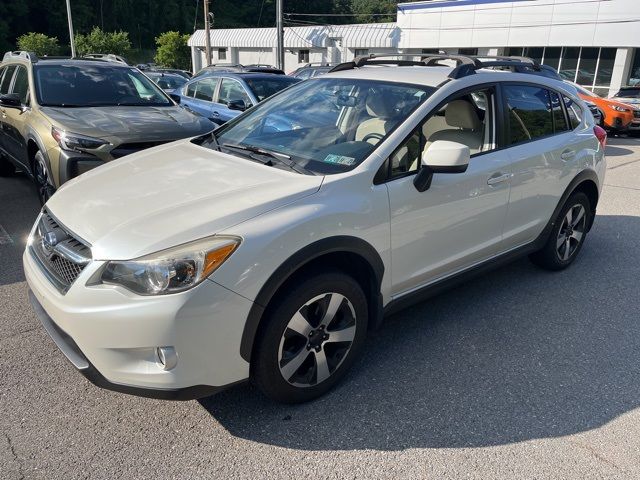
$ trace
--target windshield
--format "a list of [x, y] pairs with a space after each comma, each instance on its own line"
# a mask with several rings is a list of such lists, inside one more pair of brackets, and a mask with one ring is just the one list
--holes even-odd
[[187, 83], [188, 79], [184, 77], [177, 75], [172, 75], [153, 73], [147, 73], [147, 76], [152, 79], [155, 83], [163, 89], [176, 89]]
[[636, 98], [640, 98], [640, 89], [621, 89], [619, 92], [614, 95], [615, 97]]
[[246, 83], [253, 92], [258, 101], [261, 101], [290, 86], [300, 81], [299, 79], [290, 77], [278, 76], [274, 75], [273, 78], [252, 78], [248, 77], [244, 79]]
[[[285, 155], [299, 167], [320, 174], [344, 172], [353, 168], [363, 161], [392, 130], [409, 116], [411, 112], [436, 90], [430, 87], [356, 79], [322, 78], [300, 83], [257, 106], [219, 129], [214, 135], [220, 148], [224, 150], [225, 145], [237, 145], [264, 149]], [[237, 149], [229, 149], [229, 153], [236, 153]], [[216, 147], [212, 141], [210, 147]]]
[[34, 67], [37, 102], [42, 106], [73, 107], [106, 106], [168, 106], [173, 105], [162, 91], [151, 81], [135, 68], [116, 67], [109, 65], [38, 65]]

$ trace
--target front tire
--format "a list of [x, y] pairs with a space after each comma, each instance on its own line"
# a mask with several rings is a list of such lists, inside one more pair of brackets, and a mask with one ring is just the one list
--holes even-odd
[[36, 189], [41, 205], [44, 205], [55, 192], [55, 189], [52, 178], [50, 178], [49, 171], [43, 154], [39, 151], [37, 151], [34, 156], [33, 165], [33, 177]]
[[300, 403], [319, 397], [331, 389], [342, 379], [361, 352], [366, 336], [368, 318], [367, 299], [360, 286], [353, 278], [340, 272], [327, 272], [310, 276], [295, 285], [292, 289], [278, 297], [264, 320], [264, 325], [261, 329], [252, 364], [252, 379], [261, 391], [271, 399], [285, 403]]
[[583, 192], [577, 192], [569, 197], [559, 214], [549, 237], [544, 247], [530, 256], [531, 261], [540, 267], [550, 270], [560, 270], [568, 267], [575, 259], [583, 246], [591, 221], [592, 211], [588, 197]]

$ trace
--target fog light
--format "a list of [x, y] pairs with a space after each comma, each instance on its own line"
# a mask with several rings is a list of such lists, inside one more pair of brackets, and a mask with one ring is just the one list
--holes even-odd
[[170, 370], [174, 368], [177, 364], [177, 353], [174, 347], [170, 346], [163, 347], [157, 347], [156, 352], [157, 357], [158, 361], [164, 370]]

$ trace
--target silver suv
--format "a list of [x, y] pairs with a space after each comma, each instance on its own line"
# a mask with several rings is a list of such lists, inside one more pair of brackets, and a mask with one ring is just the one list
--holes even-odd
[[[367, 331], [378, 326], [385, 315], [485, 268], [527, 253], [537, 265], [554, 271], [568, 267], [577, 257], [593, 223], [605, 173], [605, 135], [571, 85], [539, 74], [537, 63], [520, 59], [433, 56], [421, 61], [363, 58], [335, 67], [332, 73], [294, 85], [249, 110], [211, 134], [156, 147], [103, 166], [69, 182], [49, 200], [33, 228], [23, 260], [32, 303], [47, 331], [72, 363], [95, 384], [118, 391], [161, 398], [184, 399], [207, 395], [251, 378], [267, 396], [283, 402], [304, 402], [325, 393], [344, 376], [365, 345]], [[439, 65], [449, 60], [458, 66]]]

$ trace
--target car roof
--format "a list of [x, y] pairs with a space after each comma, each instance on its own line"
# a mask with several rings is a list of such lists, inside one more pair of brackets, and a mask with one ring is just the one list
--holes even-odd
[[241, 79], [242, 78], [267, 78], [271, 79], [276, 78], [293, 78], [285, 75], [279, 75], [270, 73], [254, 72], [235, 72], [223, 71], [217, 72], [209, 72], [205, 75], [202, 75], [192, 80], [198, 80], [206, 78], [215, 77], [219, 77], [223, 76]]
[[453, 67], [439, 66], [405, 66], [401, 67], [377, 66], [372, 66], [334, 72], [330, 72], [322, 78], [332, 77], [337, 78], [354, 78], [370, 80], [377, 80], [398, 83], [402, 83], [417, 84], [436, 87], [447, 79], [449, 74], [453, 71]]

